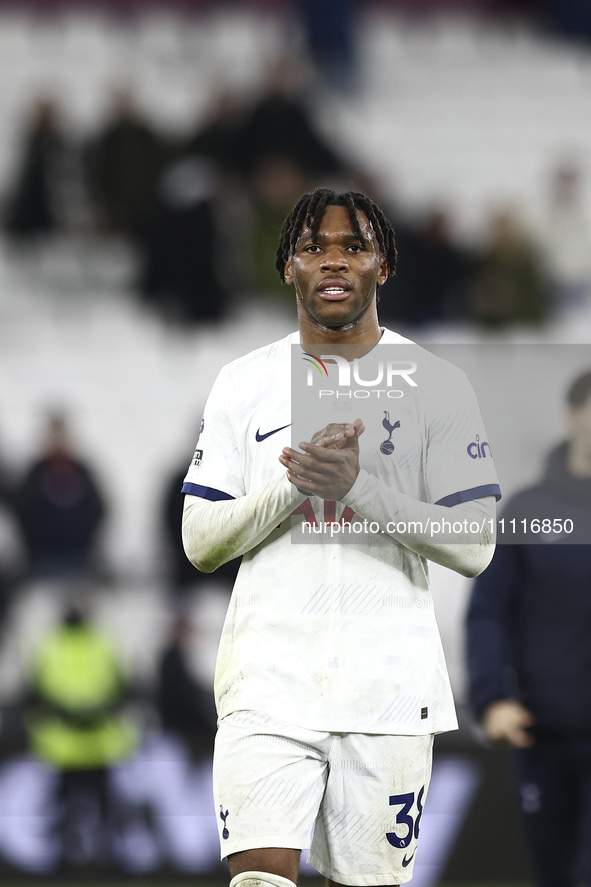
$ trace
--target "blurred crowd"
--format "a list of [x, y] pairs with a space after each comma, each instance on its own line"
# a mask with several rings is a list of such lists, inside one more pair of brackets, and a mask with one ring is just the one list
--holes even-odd
[[[1, 613], [5, 610], [13, 589], [23, 583], [39, 582], [77, 583], [81, 582], [110, 583], [111, 578], [101, 532], [108, 514], [105, 494], [95, 470], [78, 451], [75, 432], [67, 415], [52, 411], [47, 416], [39, 453], [20, 475], [7, 465], [0, 466], [0, 499], [4, 519], [12, 523], [16, 544], [12, 544], [12, 553], [0, 554]], [[198, 583], [201, 575], [189, 562], [183, 550], [180, 533], [183, 499], [180, 492], [186, 466], [165, 480], [161, 497], [160, 534], [164, 542], [167, 583], [173, 601], [181, 601], [184, 591]], [[220, 574], [231, 582], [235, 575], [235, 569], [222, 567]]]
[[210, 96], [208, 109], [183, 138], [161, 132], [143, 115], [131, 90], [121, 87], [112, 92], [109, 118], [102, 130], [78, 145], [67, 134], [58, 100], [41, 99], [31, 110], [28, 126], [22, 137], [16, 171], [4, 202], [3, 227], [12, 244], [25, 248], [61, 235], [84, 233], [93, 238], [124, 238], [137, 254], [139, 271], [134, 285], [146, 304], [169, 322], [187, 325], [224, 319], [237, 299], [265, 300], [289, 306], [291, 296], [275, 274], [274, 256], [282, 220], [300, 194], [320, 184], [365, 191], [387, 210], [398, 236], [399, 274], [381, 290], [381, 317], [386, 323], [413, 326], [465, 320], [490, 328], [502, 328], [515, 323], [541, 325], [572, 306], [589, 302], [591, 289], [591, 220], [587, 211], [585, 175], [575, 162], [566, 160], [550, 173], [545, 195], [533, 218], [527, 218], [514, 206], [500, 206], [491, 213], [482, 243], [467, 243], [458, 236], [453, 207], [434, 204], [412, 212], [397, 205], [371, 175], [349, 156], [346, 148], [319, 128], [308, 100], [309, 75], [297, 60], [287, 58], [271, 67], [259, 94], [247, 99], [227, 89]]
[[[155, 847], [163, 840], [153, 816], [160, 797], [136, 800], [115, 781], [123, 778], [118, 768], [132, 765], [151, 743], [153, 754], [166, 756], [168, 769], [194, 767], [211, 756], [216, 719], [211, 682], [194, 663], [208, 628], [195, 619], [195, 600], [199, 599], [205, 578], [190, 565], [182, 548], [180, 529], [183, 496], [179, 492], [184, 471], [175, 471], [162, 485], [160, 504], [160, 535], [164, 541], [161, 582], [165, 611], [151, 679], [124, 664], [123, 651], [95, 617], [104, 594], [118, 594], [118, 579], [111, 575], [101, 535], [109, 510], [99, 474], [78, 449], [75, 429], [66, 413], [48, 413], [38, 453], [19, 475], [4, 462], [0, 471], [0, 525], [11, 530], [0, 549], [0, 648], [5, 650], [17, 625], [16, 611], [37, 589], [49, 604], [54, 616], [28, 649], [21, 649], [20, 678], [17, 692], [0, 692], [2, 736], [0, 764], [23, 754], [42, 765], [52, 780], [45, 786], [40, 838], [51, 850], [43, 868], [63, 875], [76, 868], [105, 873], [130, 868], [120, 844], [126, 834], [134, 834], [139, 824]], [[237, 571], [236, 561], [220, 569], [214, 587], [227, 595]], [[164, 843], [159, 850], [167, 857]]]
[[[531, 218], [509, 205], [492, 211], [483, 237], [479, 243], [459, 237], [453, 207], [437, 204], [411, 210], [396, 203], [391, 193], [317, 123], [318, 106], [310, 104], [310, 74], [297, 60], [288, 57], [270, 67], [258, 94], [249, 97], [223, 88], [210, 96], [206, 111], [181, 138], [154, 126], [129, 86], [113, 88], [105, 125], [82, 142], [71, 136], [59, 100], [46, 95], [32, 106], [1, 208], [2, 230], [15, 252], [26, 256], [64, 236], [124, 241], [137, 257], [136, 293], [165, 323], [184, 326], [227, 319], [239, 298], [290, 308], [292, 296], [275, 272], [275, 253], [283, 218], [303, 192], [320, 185], [365, 191], [386, 210], [397, 234], [399, 272], [380, 290], [380, 317], [387, 325], [414, 329], [464, 320], [495, 331], [518, 323], [540, 327], [562, 313], [591, 303], [591, 228], [584, 171], [574, 160], [566, 160], [548, 173], [547, 187]], [[216, 723], [210, 684], [199, 679], [191, 662], [205, 630], [192, 620], [189, 604], [205, 582], [185, 558], [180, 535], [184, 465], [163, 480], [158, 528], [165, 547], [163, 574], [168, 619], [151, 687], [137, 687], [109, 637], [105, 637], [94, 617], [92, 592], [112, 582], [102, 538], [110, 507], [97, 470], [79, 451], [68, 414], [50, 413], [37, 457], [18, 475], [0, 463], [0, 510], [16, 544], [0, 546], [0, 649], [11, 626], [11, 611], [21, 592], [38, 582], [59, 598], [59, 619], [30, 652], [24, 688], [3, 726], [3, 753], [31, 753], [56, 776], [50, 788], [54, 813], [45, 820], [57, 848], [47, 868], [61, 873], [87, 862], [108, 871], [121, 867], [121, 834], [134, 832], [139, 817], [158, 843], [150, 808], [136, 786], [136, 803], [113, 788], [113, 770], [146, 749], [143, 729], [151, 717], [168, 744], [166, 754], [197, 762], [210, 755]], [[301, 0], [299, 7], [309, 47], [326, 90], [354, 91], [356, 50], [352, 27], [356, 3], [342, 3], [338, 27], [318, 26], [334, 10], [332, 0]], [[230, 589], [238, 564], [230, 562], [216, 573], [221, 589]], [[149, 717], [132, 716], [138, 699]]]

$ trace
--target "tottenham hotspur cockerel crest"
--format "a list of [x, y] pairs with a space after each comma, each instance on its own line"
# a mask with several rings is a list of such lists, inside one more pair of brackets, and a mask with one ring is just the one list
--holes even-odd
[[380, 448], [381, 453], [385, 455], [391, 455], [394, 451], [395, 447], [391, 439], [393, 431], [400, 427], [400, 421], [396, 421], [393, 425], [391, 422], [388, 410], [383, 412], [385, 417], [382, 422], [383, 427], [390, 433], [387, 439], [381, 443]]

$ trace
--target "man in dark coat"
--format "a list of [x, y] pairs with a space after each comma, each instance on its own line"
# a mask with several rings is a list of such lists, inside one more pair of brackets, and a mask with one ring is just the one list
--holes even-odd
[[505, 742], [516, 748], [518, 782], [526, 834], [538, 887], [575, 887], [577, 883], [591, 884], [591, 371], [573, 382], [567, 394], [569, 439], [551, 452], [545, 477], [538, 484], [517, 494], [509, 503], [499, 523], [505, 530], [498, 539], [512, 533], [518, 544], [499, 544], [490, 567], [475, 582], [467, 620], [470, 701], [490, 742]]

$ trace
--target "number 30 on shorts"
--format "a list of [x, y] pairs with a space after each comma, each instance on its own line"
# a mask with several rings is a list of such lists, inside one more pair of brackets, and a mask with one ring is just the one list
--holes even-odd
[[396, 815], [396, 824], [401, 825], [406, 827], [406, 833], [400, 836], [393, 832], [387, 832], [386, 837], [389, 843], [393, 846], [400, 849], [408, 847], [412, 838], [418, 839], [420, 828], [420, 822], [423, 810], [423, 799], [425, 787], [423, 785], [416, 799], [417, 812], [416, 817], [413, 817], [412, 810], [415, 800], [415, 793], [413, 792], [390, 796], [389, 801], [390, 806], [401, 806], [402, 808]]

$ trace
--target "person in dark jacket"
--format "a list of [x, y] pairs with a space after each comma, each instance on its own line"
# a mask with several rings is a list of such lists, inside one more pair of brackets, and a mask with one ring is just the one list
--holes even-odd
[[180, 616], [173, 622], [167, 646], [162, 651], [159, 662], [156, 700], [162, 728], [182, 738], [196, 759], [212, 754], [216, 723], [215, 707], [212, 688], [202, 687], [193, 675], [189, 666], [188, 660], [195, 630], [190, 621], [185, 617]]
[[19, 152], [20, 162], [15, 174], [13, 187], [8, 196], [4, 225], [10, 237], [26, 240], [51, 234], [61, 226], [59, 199], [68, 149], [67, 142], [60, 123], [58, 106], [52, 100], [42, 99], [37, 102], [32, 110], [30, 122], [23, 136], [23, 143]]
[[240, 166], [246, 181], [250, 181], [262, 164], [270, 158], [282, 157], [288, 160], [308, 177], [348, 176], [351, 172], [351, 164], [333, 147], [334, 140], [326, 139], [317, 127], [301, 90], [304, 73], [297, 61], [289, 56], [270, 69], [261, 94], [250, 109], [246, 111], [237, 136], [240, 147]]
[[103, 131], [98, 134], [87, 147], [86, 163], [90, 196], [99, 229], [111, 234], [134, 235], [138, 226], [152, 210], [159, 178], [168, 156], [167, 146], [140, 111], [131, 92], [124, 88], [114, 89], [111, 98], [110, 117]]
[[574, 887], [577, 883], [591, 884], [591, 371], [576, 379], [567, 393], [569, 439], [551, 452], [546, 473], [538, 484], [515, 495], [508, 504], [501, 519], [506, 531], [515, 528], [516, 544], [498, 545], [491, 565], [474, 583], [467, 619], [467, 640], [470, 701], [491, 743], [506, 742], [517, 750], [517, 777], [527, 841], [538, 887]]
[[45, 448], [40, 457], [28, 469], [14, 492], [14, 507], [25, 545], [31, 577], [38, 579], [59, 579], [93, 575], [96, 568], [94, 559], [98, 533], [106, 513], [106, 507], [101, 490], [92, 470], [75, 452], [67, 419], [61, 413], [48, 416]]

